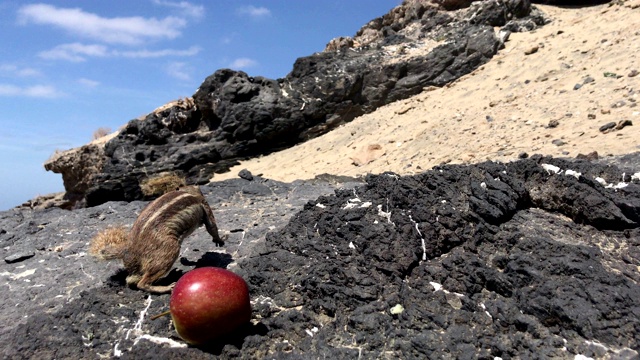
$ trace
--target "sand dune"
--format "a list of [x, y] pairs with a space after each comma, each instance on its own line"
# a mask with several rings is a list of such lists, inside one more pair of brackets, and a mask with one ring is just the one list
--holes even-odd
[[[213, 181], [236, 177], [241, 168], [273, 179], [287, 181], [312, 178], [323, 173], [354, 176], [391, 171], [404, 175], [420, 172], [442, 163], [470, 163], [488, 160], [509, 161], [524, 153], [571, 157], [596, 151], [602, 157], [640, 151], [640, 109], [638, 105], [640, 88], [640, 0], [613, 5], [603, 5], [581, 8], [565, 8], [538, 5], [554, 21], [532, 33], [512, 33], [507, 45], [489, 63], [446, 87], [427, 89], [414, 97], [385, 106], [370, 114], [365, 115], [323, 136], [283, 151], [244, 162], [225, 174], [217, 174]], [[607, 131], [600, 128], [609, 123], [620, 125]]]

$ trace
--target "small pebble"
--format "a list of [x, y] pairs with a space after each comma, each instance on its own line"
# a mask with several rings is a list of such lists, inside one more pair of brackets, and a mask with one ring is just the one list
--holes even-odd
[[254, 179], [254, 178], [251, 172], [246, 169], [242, 169], [238, 174], [239, 177], [246, 180], [251, 181]]
[[613, 106], [610, 107], [614, 108], [618, 108], [622, 107], [626, 105], [626, 102], [623, 100], [621, 100], [617, 102], [611, 105]]
[[626, 119], [628, 120], [623, 120], [619, 121], [617, 125], [615, 127], [616, 130], [620, 130], [627, 126], [629, 126], [633, 125], [631, 120], [630, 120]]
[[18, 262], [23, 261], [32, 257], [35, 256], [35, 252], [21, 252], [19, 253], [13, 254], [6, 257], [4, 259], [6, 263], [14, 263]]
[[601, 126], [599, 129], [600, 132], [604, 132], [613, 129], [616, 125], [616, 123], [614, 122], [610, 122], [606, 124]]

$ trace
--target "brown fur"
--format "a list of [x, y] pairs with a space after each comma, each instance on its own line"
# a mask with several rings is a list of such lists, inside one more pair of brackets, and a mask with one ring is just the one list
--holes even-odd
[[217, 226], [211, 208], [198, 187], [190, 186], [166, 194], [147, 205], [139, 215], [127, 237], [110, 229], [105, 230], [97, 235], [92, 242], [91, 253], [105, 259], [121, 258], [128, 273], [127, 284], [136, 285], [139, 289], [155, 293], [163, 293], [168, 292], [173, 288], [174, 284], [166, 286], [157, 286], [151, 285], [170, 271], [179, 254], [182, 240], [203, 224], [218, 246], [224, 245], [224, 240], [219, 236]]

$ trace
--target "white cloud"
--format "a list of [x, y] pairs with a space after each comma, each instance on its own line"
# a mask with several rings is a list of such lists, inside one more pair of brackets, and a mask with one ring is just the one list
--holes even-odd
[[258, 62], [252, 59], [248, 58], [239, 58], [235, 60], [230, 64], [229, 63], [229, 68], [236, 69], [244, 69], [258, 65]]
[[0, 64], [0, 74], [8, 76], [24, 77], [28, 77], [39, 76], [41, 75], [40, 71], [29, 67], [22, 68], [12, 64]]
[[155, 58], [173, 56], [179, 57], [192, 56], [197, 55], [201, 50], [201, 48], [194, 46], [188, 49], [184, 50], [166, 49], [152, 51], [150, 50], [125, 51], [121, 52], [117, 51], [112, 53], [115, 56], [120, 56], [130, 58]]
[[59, 45], [50, 50], [44, 51], [39, 53], [39, 57], [50, 60], [64, 60], [74, 62], [81, 62], [86, 61], [87, 57], [113, 57], [136, 58], [156, 58], [173, 56], [174, 57], [196, 56], [202, 49], [195, 46], [182, 50], [171, 49], [153, 50], [136, 50], [128, 51], [110, 50], [107, 46], [96, 44], [91, 44], [71, 43]]
[[176, 2], [159, 0], [152, 1], [157, 5], [165, 6], [173, 8], [179, 10], [183, 15], [198, 19], [202, 18], [204, 16], [205, 10], [204, 6], [200, 5], [195, 5], [185, 1]]
[[77, 80], [78, 83], [88, 88], [94, 88], [101, 84], [100, 83], [100, 82], [93, 80], [85, 78], [81, 78]]
[[55, 87], [46, 85], [38, 85], [26, 87], [21, 87], [13, 85], [7, 84], [0, 84], [0, 96], [13, 97], [23, 97], [46, 98], [55, 98], [63, 96], [64, 94], [58, 91]]
[[185, 62], [171, 62], [166, 66], [166, 71], [168, 75], [179, 80], [186, 81], [190, 81], [192, 78], [190, 72], [190, 70]]
[[109, 55], [107, 47], [102, 45], [95, 44], [87, 45], [79, 43], [71, 43], [69, 44], [65, 44], [59, 45], [50, 50], [45, 51], [38, 53], [41, 58], [52, 60], [65, 60], [75, 62], [80, 62], [85, 61], [87, 56], [96, 57], [104, 57]]
[[271, 11], [268, 9], [264, 7], [257, 7], [250, 5], [249, 6], [245, 6], [238, 8], [237, 12], [241, 15], [247, 15], [253, 18], [262, 18], [271, 16]]
[[74, 35], [114, 44], [136, 45], [146, 40], [163, 39], [173, 39], [181, 35], [181, 31], [187, 24], [185, 19], [171, 16], [161, 19], [137, 17], [121, 17], [107, 18], [91, 13], [86, 12], [78, 8], [60, 8], [46, 4], [34, 4], [24, 6], [18, 10], [20, 24], [26, 24], [33, 23], [43, 25], [49, 25], [66, 30]]

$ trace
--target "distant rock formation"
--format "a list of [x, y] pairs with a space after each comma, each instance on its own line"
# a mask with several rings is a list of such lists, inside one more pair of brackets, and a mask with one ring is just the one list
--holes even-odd
[[214, 173], [225, 172], [239, 160], [276, 151], [320, 135], [360, 115], [371, 112], [383, 105], [418, 94], [427, 86], [442, 86], [472, 71], [489, 60], [502, 45], [492, 26], [506, 26], [512, 31], [529, 30], [548, 21], [525, 0], [476, 2], [471, 7], [453, 11], [444, 11], [436, 4], [425, 1], [407, 1], [387, 14], [368, 23], [354, 37], [331, 41], [325, 51], [297, 59], [288, 76], [277, 80], [248, 76], [245, 72], [222, 69], [207, 78], [193, 96], [193, 103], [176, 104], [154, 112], [142, 119], [132, 120], [112, 139], [104, 145], [102, 160], [87, 160], [82, 151], [66, 153], [47, 164], [47, 169], [63, 174], [66, 189], [74, 199], [82, 198], [78, 205], [94, 206], [112, 200], [132, 200], [144, 198], [138, 183], [151, 175], [167, 171], [181, 171], [192, 185], [207, 183]]

